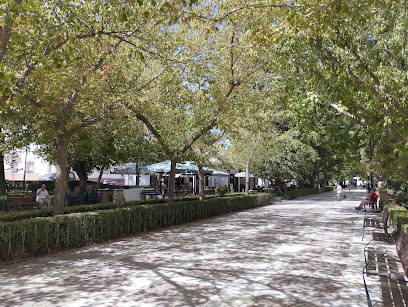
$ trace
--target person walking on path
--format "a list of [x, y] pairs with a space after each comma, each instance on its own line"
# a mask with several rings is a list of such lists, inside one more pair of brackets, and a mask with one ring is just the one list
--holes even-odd
[[36, 200], [39, 204], [39, 206], [41, 209], [46, 201], [47, 201], [47, 207], [50, 208], [51, 208], [51, 200], [46, 189], [46, 185], [44, 184], [37, 190], [36, 195]]
[[337, 189], [336, 187], [337, 196], [337, 200], [339, 201], [341, 200], [342, 190], [343, 190], [341, 185], [339, 184], [341, 183], [337, 183]]

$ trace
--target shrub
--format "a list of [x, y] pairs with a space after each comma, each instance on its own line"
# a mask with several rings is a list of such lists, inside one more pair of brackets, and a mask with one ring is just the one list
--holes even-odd
[[314, 188], [304, 188], [306, 189], [301, 189], [290, 191], [288, 191], [288, 199], [294, 199], [298, 197], [299, 196], [303, 196], [312, 194], [316, 194], [317, 192], [318, 191]]
[[334, 190], [334, 187], [332, 186], [324, 186], [326, 187], [322, 187], [321, 190], [323, 192], [330, 192]]
[[404, 193], [406, 194], [401, 194], [397, 195], [396, 199], [395, 197], [395, 202], [400, 205], [407, 205], [408, 203], [408, 194]]
[[226, 185], [219, 185], [221, 186], [217, 186], [215, 189], [215, 193], [218, 195], [225, 195], [228, 191], [228, 189]]
[[[152, 199], [150, 200], [146, 200], [123, 202], [111, 203], [102, 203], [87, 205], [81, 205], [65, 207], [64, 214], [68, 214], [73, 213], [98, 211], [118, 208], [123, 207], [139, 206], [140, 205], [149, 204], [164, 203], [168, 201], [164, 199]], [[35, 210], [30, 210], [14, 212], [11, 212], [0, 215], [0, 222], [11, 222], [19, 220], [28, 219], [38, 217], [53, 217], [53, 209], [33, 209]], [[173, 201], [177, 202], [196, 200], [200, 198], [197, 196], [187, 196], [189, 197], [177, 198]], [[227, 195], [230, 197], [240, 196], [245, 195], [242, 193], [232, 193]], [[220, 197], [215, 195], [208, 195], [207, 198]], [[6, 201], [5, 200], [4, 207], [5, 208]]]
[[275, 191], [273, 192], [276, 198], [277, 197], [282, 197], [282, 199], [287, 200], [289, 200], [297, 198], [299, 196], [303, 196], [317, 193], [317, 189], [313, 188], [302, 188], [304, 189], [291, 190], [287, 192]]
[[389, 212], [389, 222], [390, 224], [396, 231], [398, 234], [402, 229], [402, 225], [407, 224], [408, 224], [408, 213], [407, 208], [396, 205], [397, 204], [387, 203], [387, 208]]
[[7, 201], [7, 197], [5, 196], [0, 196], [0, 211], [5, 211], [6, 209]]
[[52, 217], [26, 219], [13, 222], [0, 223], [0, 261], [12, 260], [28, 256], [35, 256], [48, 254], [49, 252], [78, 247], [94, 243], [105, 241], [159, 228], [232, 212], [266, 205], [273, 201], [273, 194], [260, 194], [219, 198], [214, 197], [203, 201], [196, 200], [167, 203], [143, 204], [91, 212], [75, 213]]

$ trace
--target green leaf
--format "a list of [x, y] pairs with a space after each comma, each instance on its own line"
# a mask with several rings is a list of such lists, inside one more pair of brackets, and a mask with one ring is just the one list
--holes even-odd
[[119, 20], [125, 22], [123, 21], [127, 21], [128, 18], [126, 12], [122, 12], [119, 16]]

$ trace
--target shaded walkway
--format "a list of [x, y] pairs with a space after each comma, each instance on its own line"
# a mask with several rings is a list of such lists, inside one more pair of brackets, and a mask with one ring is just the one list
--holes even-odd
[[[136, 237], [76, 250], [64, 253], [0, 267], [0, 305], [55, 306], [263, 306], [366, 306], [361, 274], [364, 265], [363, 248], [365, 243], [361, 242], [361, 230], [363, 214], [353, 209], [364, 196], [364, 190], [346, 191], [347, 198], [338, 203], [334, 192], [303, 197], [290, 201], [279, 202], [267, 207], [230, 214], [140, 235]], [[368, 230], [365, 242], [373, 236]], [[372, 287], [373, 291], [377, 290], [375, 281]], [[375, 302], [382, 298], [373, 296]]]

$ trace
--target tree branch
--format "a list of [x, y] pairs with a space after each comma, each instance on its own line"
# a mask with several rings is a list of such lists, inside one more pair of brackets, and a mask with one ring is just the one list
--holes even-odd
[[216, 119], [213, 119], [210, 124], [205, 127], [198, 133], [194, 136], [190, 143], [186, 145], [179, 151], [178, 155], [180, 155], [184, 153], [189, 149], [190, 149], [195, 142], [202, 136], [212, 129], [215, 125], [217, 121]]
[[322, 41], [320, 37], [317, 37], [316, 42], [317, 42], [319, 46], [323, 51], [331, 62], [338, 68], [349, 74], [354, 81], [362, 87], [370, 91], [373, 95], [377, 103], [380, 107], [384, 108], [384, 104], [382, 100], [381, 95], [376, 91], [375, 87], [369, 84], [354, 74], [349, 67], [347, 69], [343, 67], [343, 65], [339, 62], [328, 48], [324, 46]]
[[[76, 88], [70, 98], [64, 110], [63, 117], [62, 115], [61, 121], [64, 125], [72, 108], [78, 96], [79, 96], [80, 88], [83, 88], [86, 83], [87, 79], [87, 75], [83, 75], [80, 80], [79, 83], [79, 88]], [[97, 71], [101, 66], [104, 60], [103, 56], [99, 58], [99, 59], [95, 64], [93, 68], [93, 71]], [[114, 49], [115, 50], [116, 50], [118, 46], [122, 43], [124, 38], [123, 39], [119, 39], [117, 43], [114, 46], [113, 50], [108, 51], [106, 55], [108, 55], [112, 54]]]
[[141, 121], [143, 122], [150, 132], [154, 135], [158, 142], [165, 151], [169, 156], [173, 156], [173, 154], [171, 150], [168, 147], [160, 133], [158, 131], [148, 119], [147, 117], [139, 113], [136, 113], [135, 117]]

